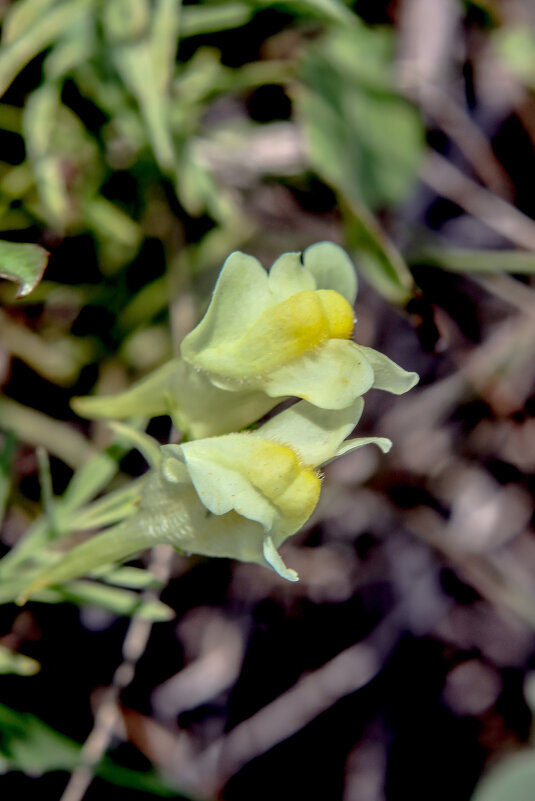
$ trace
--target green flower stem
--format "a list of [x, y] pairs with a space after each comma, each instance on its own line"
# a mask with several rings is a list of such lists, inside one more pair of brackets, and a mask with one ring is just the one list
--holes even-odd
[[45, 570], [36, 572], [32, 580], [25, 579], [25, 588], [21, 588], [17, 602], [21, 605], [25, 603], [31, 595], [43, 587], [56, 585], [89, 573], [94, 569], [105, 564], [124, 561], [144, 550], [151, 544], [146, 531], [125, 525], [120, 525], [95, 536], [73, 549], [62, 558], [60, 562]]

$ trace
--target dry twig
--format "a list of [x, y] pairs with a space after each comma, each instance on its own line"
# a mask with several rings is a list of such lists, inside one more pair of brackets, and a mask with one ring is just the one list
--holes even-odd
[[[145, 651], [152, 628], [152, 621], [134, 616], [129, 625], [122, 648], [123, 661], [115, 671], [111, 684], [106, 690], [96, 713], [93, 727], [82, 749], [80, 764], [72, 773], [59, 801], [81, 801], [92, 781], [97, 767], [109, 746], [112, 737], [120, 721], [121, 715], [118, 704], [120, 694], [133, 680], [137, 663]], [[149, 570], [163, 585], [168, 581], [170, 572], [173, 550], [168, 546], [157, 546], [152, 550]], [[141, 595], [141, 603], [158, 599], [160, 593], [158, 589], [150, 588]]]

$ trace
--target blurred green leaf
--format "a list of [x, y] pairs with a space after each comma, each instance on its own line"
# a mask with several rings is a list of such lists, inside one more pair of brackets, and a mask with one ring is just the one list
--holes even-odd
[[[22, 771], [28, 775], [37, 777], [51, 771], [62, 770], [72, 772], [81, 762], [81, 746], [77, 743], [49, 726], [32, 714], [15, 711], [0, 703], [0, 773], [5, 773], [10, 770]], [[106, 757], [97, 769], [97, 775], [113, 784], [164, 797], [187, 798], [161, 780], [154, 771], [141, 772], [117, 765], [110, 759]]]
[[97, 20], [94, 14], [87, 13], [76, 17], [55, 43], [46, 57], [43, 68], [47, 81], [53, 82], [63, 78], [70, 73], [77, 67], [81, 66], [92, 58], [98, 49], [97, 32]]
[[[29, 209], [21, 207], [13, 209], [11, 202], [15, 201], [20, 204], [23, 199], [26, 206], [28, 201], [32, 202], [34, 191], [34, 179], [29, 163], [26, 161], [21, 164], [7, 169], [0, 177], [0, 228], [5, 231], [23, 229], [28, 227], [33, 220], [33, 215], [28, 213]], [[22, 113], [21, 115], [21, 126], [22, 124]]]
[[2, 42], [5, 46], [18, 39], [36, 22], [55, 5], [57, 5], [57, 0], [19, 0], [19, 2], [12, 4], [4, 21], [2, 33]]
[[182, 38], [194, 36], [236, 28], [247, 23], [254, 14], [254, 9], [244, 3], [234, 2], [228, 2], [219, 4], [212, 4], [189, 5], [182, 8], [180, 27], [180, 34]]
[[2, 103], [0, 106], [0, 128], [15, 133], [21, 133], [22, 121], [22, 110], [18, 107]]
[[156, 0], [151, 23], [151, 53], [155, 82], [155, 89], [166, 92], [170, 87], [175, 67], [180, 26], [182, 0]]
[[165, 622], [171, 620], [175, 617], [175, 612], [167, 605], [156, 599], [145, 600], [139, 593], [123, 588], [115, 587], [92, 581], [80, 580], [69, 582], [57, 589], [58, 601], [68, 600], [78, 605], [89, 605], [99, 607], [119, 616], [134, 616], [154, 622]]
[[178, 173], [177, 179], [177, 195], [189, 214], [193, 216], [200, 216], [205, 208], [209, 211], [216, 220], [224, 220], [229, 210], [225, 206], [225, 193], [223, 188], [218, 186], [212, 173], [202, 162], [193, 148], [191, 143], [186, 143], [181, 154], [181, 168]]
[[346, 25], [351, 25], [356, 24], [358, 19], [355, 15], [344, 3], [339, 0], [294, 0], [289, 5], [299, 13], [313, 12], [326, 19]]
[[[3, 39], [0, 55], [0, 97], [4, 93], [21, 69], [43, 50], [51, 44], [94, 4], [94, 0], [64, 0], [56, 3], [40, 2], [24, 3], [25, 19], [18, 9], [19, 4], [13, 3], [4, 24], [9, 35], [7, 42]], [[9, 34], [11, 14], [18, 14], [18, 19], [12, 23], [11, 35]]]
[[146, 373], [173, 357], [171, 340], [168, 325], [146, 325], [126, 336], [120, 349], [119, 354], [122, 361], [137, 372]]
[[0, 424], [3, 430], [12, 430], [20, 441], [36, 446], [41, 445], [50, 453], [60, 458], [68, 465], [74, 468], [81, 466], [95, 453], [93, 446], [85, 437], [67, 423], [62, 423], [44, 414], [0, 395]]
[[[150, 27], [151, 11], [147, 0], [133, 0], [129, 3], [111, 3], [104, 7], [104, 23], [111, 49], [112, 58], [124, 84], [138, 103], [156, 159], [161, 169], [165, 172], [171, 171], [175, 164], [175, 153], [169, 125], [169, 60], [163, 63]], [[170, 29], [174, 36], [174, 48], [172, 42], [166, 42], [165, 56], [168, 60], [170, 51], [173, 51], [173, 61], [178, 45], [178, 20], [174, 20], [175, 24]], [[160, 16], [167, 9], [160, 2], [155, 20], [160, 25]], [[125, 13], [119, 13], [122, 7]], [[158, 25], [155, 30], [159, 31]]]
[[368, 280], [389, 302], [404, 306], [410, 298], [413, 286], [412, 276], [401, 255], [369, 210], [362, 204], [347, 202], [342, 204], [346, 226], [346, 234], [348, 245], [356, 264], [358, 270], [364, 274]]
[[115, 204], [98, 194], [93, 194], [82, 201], [81, 208], [85, 224], [92, 231], [97, 243], [100, 269], [106, 274], [113, 273], [133, 259], [141, 243], [142, 233], [140, 226]]
[[50, 463], [47, 452], [42, 446], [38, 446], [36, 450], [38, 465], [38, 469], [39, 481], [41, 489], [41, 502], [47, 526], [48, 535], [49, 539], [53, 539], [58, 535], [58, 531], [55, 502], [52, 485], [52, 477], [50, 467]]
[[[143, 481], [143, 476], [139, 479], [130, 481], [124, 486], [107, 494], [86, 507], [77, 510], [75, 517], [75, 525], [78, 530], [88, 530], [111, 524], [124, 519], [135, 511], [139, 500], [140, 488]], [[72, 529], [73, 525], [69, 513], [67, 520], [63, 521], [65, 531]]]
[[59, 336], [57, 330], [55, 339], [31, 331], [28, 326], [14, 319], [0, 311], [0, 333], [6, 351], [12, 355], [22, 360], [37, 373], [47, 379], [61, 386], [68, 386], [76, 379], [82, 367], [92, 359], [94, 351], [90, 340], [78, 338], [68, 335]]
[[75, 472], [61, 500], [62, 511], [67, 512], [75, 511], [88, 502], [106, 487], [117, 472], [118, 468], [117, 461], [108, 453], [97, 453]]
[[8, 431], [5, 435], [1, 443], [0, 452], [0, 526], [3, 520], [9, 494], [11, 488], [12, 476], [11, 467], [16, 445], [16, 438], [12, 431]]
[[80, 212], [78, 198], [81, 194], [85, 196], [93, 194], [98, 188], [103, 167], [95, 144], [77, 116], [60, 102], [60, 86], [53, 83], [47, 83], [29, 95], [23, 115], [23, 126], [28, 157], [33, 171], [43, 209], [43, 217], [60, 232], [79, 221]]
[[296, 16], [307, 18], [308, 16], [346, 25], [358, 24], [358, 18], [347, 6], [342, 0], [279, 0], [276, 3], [271, 0], [249, 0], [250, 4], [256, 8], [260, 9], [266, 7], [279, 7], [282, 11], [294, 13]]
[[151, 0], [115, 0], [111, 3], [105, 3], [102, 8], [104, 23], [108, 36], [115, 42], [127, 42], [144, 37], [147, 33], [149, 28], [151, 15]]
[[445, 270], [456, 272], [499, 273], [535, 274], [535, 253], [515, 250], [496, 250], [470, 249], [443, 247], [427, 247], [408, 255], [410, 263], [416, 265], [428, 265], [440, 267]]
[[[0, 674], [15, 674], [23, 676], [28, 676], [35, 675], [40, 669], [40, 665], [36, 660], [21, 654], [12, 651], [4, 646], [0, 645]], [[1, 731], [0, 736], [1, 739]]]
[[0, 241], [0, 277], [13, 281], [18, 285], [17, 297], [21, 297], [29, 294], [39, 282], [47, 265], [49, 253], [38, 245]]
[[532, 670], [526, 674], [524, 681], [524, 696], [527, 704], [533, 716], [535, 716], [535, 671]]
[[162, 276], [144, 285], [123, 308], [120, 315], [119, 320], [121, 327], [128, 331], [151, 320], [155, 315], [159, 313], [168, 306], [170, 296], [169, 285], [169, 276], [167, 273]]
[[[136, 511], [142, 479], [129, 481], [125, 486], [110, 492], [99, 500], [89, 503], [99, 492], [107, 486], [118, 470], [118, 461], [130, 447], [122, 448], [115, 443], [109, 447], [107, 452], [95, 454], [76, 470], [63, 496], [54, 498], [54, 526], [58, 536], [63, 536], [75, 531], [88, 530], [120, 521]], [[35, 563], [46, 556], [44, 549], [50, 538], [50, 526], [46, 516], [42, 515], [31, 524], [16, 544], [0, 561], [0, 574], [7, 579], [15, 576], [19, 565], [29, 561]], [[7, 590], [3, 598], [15, 597], [19, 590]]]
[[77, 764], [80, 746], [73, 741], [57, 732], [32, 715], [17, 712], [0, 703], [0, 772], [11, 770], [21, 770], [31, 776], [39, 776], [51, 770], [72, 770]]
[[412, 279], [403, 259], [368, 209], [393, 205], [405, 198], [416, 178], [424, 141], [422, 124], [416, 110], [395, 90], [392, 74], [393, 32], [381, 29], [369, 29], [361, 25], [349, 29], [336, 29], [308, 48], [298, 69], [303, 85], [295, 93], [298, 114], [302, 120], [312, 165], [319, 175], [339, 193], [346, 211], [347, 235], [357, 265], [374, 285], [392, 302], [405, 303], [410, 295]]
[[[89, 574], [97, 580], [74, 580], [36, 591], [32, 599], [37, 602], [53, 604], [69, 602], [78, 606], [87, 605], [102, 608], [117, 616], [134, 616], [154, 622], [165, 622], [174, 618], [176, 612], [156, 598], [147, 597], [131, 588], [143, 590], [149, 587], [158, 587], [159, 583], [150, 572], [137, 568], [117, 568], [110, 561], [110, 565], [104, 565]], [[45, 564], [52, 567], [57, 560], [57, 555], [52, 559], [52, 551], [42, 551], [35, 555], [38, 566], [16, 572], [9, 570], [3, 570], [0, 586], [0, 604], [16, 603]], [[12, 559], [11, 568], [16, 563]]]
[[157, 587], [161, 584], [152, 573], [144, 569], [128, 566], [122, 566], [98, 573], [99, 579], [119, 587], [142, 590], [151, 587]]
[[508, 757], [486, 774], [477, 786], [471, 801], [533, 801], [535, 784], [535, 750], [526, 750]]
[[298, 69], [303, 85], [296, 94], [297, 110], [302, 120], [312, 162], [319, 174], [349, 198], [373, 208], [395, 204], [405, 198], [415, 181], [424, 143], [423, 130], [418, 113], [395, 89], [392, 76], [393, 36], [389, 30], [359, 28], [337, 29], [308, 47]]
[[527, 86], [535, 91], [535, 33], [532, 28], [527, 26], [516, 26], [502, 27], [493, 33], [492, 40], [498, 53], [516, 77]]

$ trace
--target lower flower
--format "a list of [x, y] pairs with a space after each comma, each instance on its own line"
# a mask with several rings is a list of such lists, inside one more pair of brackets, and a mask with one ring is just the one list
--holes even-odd
[[297, 573], [285, 565], [278, 552], [279, 545], [303, 527], [313, 513], [320, 495], [321, 481], [318, 468], [339, 455], [373, 442], [386, 452], [392, 443], [385, 438], [361, 438], [344, 441], [362, 414], [363, 402], [359, 397], [350, 407], [340, 410], [322, 410], [302, 400], [274, 417], [257, 430], [202, 439], [178, 445], [159, 446], [145, 435], [132, 431], [132, 439], [152, 463], [141, 491], [138, 510], [131, 518], [76, 547], [57, 563], [33, 578], [24, 598], [43, 587], [72, 579], [110, 562], [123, 561], [153, 545], [167, 543], [189, 553], [232, 558], [271, 567], [286, 580], [297, 581]]

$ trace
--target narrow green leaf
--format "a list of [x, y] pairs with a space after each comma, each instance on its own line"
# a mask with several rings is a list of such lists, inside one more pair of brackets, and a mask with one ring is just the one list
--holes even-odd
[[[140, 590], [148, 588], [161, 586], [161, 582], [150, 572], [144, 569], [128, 566], [124, 566], [110, 569], [98, 573], [98, 578], [106, 583], [121, 587]], [[97, 571], [94, 571], [94, 575], [97, 575]]]
[[0, 561], [0, 603], [15, 599], [22, 590], [24, 585], [21, 581], [17, 572], [18, 566], [40, 553], [48, 541], [48, 528], [45, 518], [42, 516], [28, 527], [22, 536]]
[[302, 85], [296, 93], [296, 110], [302, 122], [312, 163], [321, 175], [346, 196], [373, 209], [395, 204], [404, 199], [415, 182], [424, 144], [423, 126], [417, 111], [396, 89], [393, 77], [393, 63], [394, 41], [392, 32], [386, 29], [350, 28], [338, 26], [332, 32], [312, 43], [304, 53], [298, 70]]
[[62, 423], [42, 413], [4, 397], [0, 396], [0, 423], [3, 430], [12, 430], [21, 441], [34, 446], [41, 445], [51, 454], [61, 459], [68, 465], [75, 469], [85, 463], [95, 452], [90, 442], [81, 434], [66, 423]]
[[11, 466], [16, 444], [16, 438], [13, 432], [8, 431], [3, 439], [2, 446], [0, 452], [0, 526], [4, 517], [12, 479]]
[[64, 163], [60, 157], [57, 140], [58, 123], [65, 114], [60, 98], [60, 86], [52, 83], [45, 83], [28, 97], [23, 114], [23, 127], [26, 149], [47, 221], [60, 231], [72, 217], [71, 203], [67, 189]]
[[223, 4], [215, 5], [206, 4], [185, 6], [182, 10], [180, 32], [182, 38], [236, 28], [246, 24], [253, 17], [254, 9], [243, 3], [228, 2]]
[[96, 196], [85, 202], [84, 207], [84, 215], [91, 228], [101, 237], [114, 240], [126, 248], [131, 248], [135, 253], [140, 243], [142, 236], [141, 227], [115, 204], [103, 197]]
[[38, 446], [36, 451], [38, 463], [39, 480], [41, 489], [41, 500], [47, 525], [49, 538], [52, 539], [56, 537], [58, 533], [55, 504], [52, 485], [52, 478], [50, 468], [50, 464], [47, 452], [42, 446]]
[[[355, 25], [360, 23], [359, 18], [340, 0], [288, 0], [283, 3], [284, 7], [300, 16], [311, 16], [347, 26]], [[272, 0], [252, 0], [253, 6], [273, 6]]]
[[95, 51], [98, 47], [96, 25], [97, 21], [94, 15], [79, 15], [69, 27], [67, 31], [57, 40], [44, 61], [43, 70], [47, 81], [55, 81], [62, 80], [75, 69], [84, 65], [93, 58]]
[[123, 487], [111, 492], [84, 508], [79, 510], [76, 515], [76, 527], [79, 531], [94, 529], [121, 521], [136, 511], [138, 505], [141, 487], [144, 479], [142, 478], [136, 481], [131, 481]]
[[97, 453], [76, 471], [62, 497], [61, 502], [62, 512], [75, 511], [88, 502], [107, 486], [118, 470], [117, 460], [108, 453]]
[[6, 578], [2, 577], [2, 581], [0, 583], [0, 604], [14, 603], [27, 584], [31, 573], [27, 572], [15, 578]]
[[409, 299], [413, 285], [412, 278], [402, 257], [376, 220], [371, 210], [394, 205], [406, 197], [416, 179], [424, 142], [422, 123], [415, 109], [399, 93], [394, 84], [392, 63], [394, 39], [390, 30], [370, 29], [358, 25], [350, 30], [339, 27], [312, 43], [304, 53], [297, 71], [302, 83], [295, 97], [296, 111], [302, 123], [311, 162], [318, 174], [338, 192], [345, 213], [348, 240], [358, 268], [389, 301], [402, 304]]
[[48, 13], [52, 6], [57, 5], [57, 0], [19, 0], [11, 6], [3, 21], [2, 38], [2, 44], [6, 45], [20, 38], [34, 24], [40, 20], [44, 14]]
[[[0, 746], [0, 772], [11, 770], [21, 771], [30, 776], [39, 776], [51, 771], [62, 770], [71, 772], [81, 763], [81, 745], [55, 730], [31, 713], [21, 713], [0, 703], [0, 729], [2, 733], [2, 740]], [[96, 773], [103, 779], [112, 784], [163, 797], [171, 797], [187, 801], [190, 797], [182, 794], [175, 788], [170, 787], [153, 771], [138, 771], [116, 765], [112, 759], [106, 757], [98, 767]]]
[[411, 296], [414, 285], [410, 272], [401, 255], [370, 211], [362, 204], [345, 200], [342, 204], [346, 225], [346, 234], [348, 242], [348, 248], [356, 264], [358, 271], [365, 275], [367, 279], [389, 302], [404, 306]]
[[[118, 469], [116, 460], [106, 453], [96, 455], [76, 471], [63, 497], [54, 499], [54, 521], [59, 537], [68, 534], [74, 530], [81, 531], [96, 528], [122, 520], [137, 509], [140, 481], [130, 481], [126, 486], [112, 492], [95, 502], [80, 510], [81, 505], [87, 503], [107, 485]], [[5, 577], [14, 576], [16, 566], [29, 560], [33, 563], [45, 555], [44, 549], [49, 539], [49, 526], [45, 516], [41, 516], [28, 527], [23, 536], [0, 562], [0, 574]], [[112, 445], [108, 451], [118, 450], [118, 456], [122, 455], [123, 451]]]
[[6, 130], [10, 132], [20, 134], [22, 127], [22, 109], [18, 107], [2, 103], [0, 106], [0, 127], [2, 130]]
[[323, 17], [346, 26], [352, 26], [358, 24], [359, 20], [356, 16], [344, 3], [339, 0], [302, 0], [296, 3], [299, 9], [305, 11], [310, 10], [318, 13]]
[[109, 586], [98, 582], [79, 580], [70, 582], [60, 588], [56, 588], [61, 597], [78, 605], [85, 604], [105, 609], [116, 615], [125, 616], [134, 616], [155, 622], [166, 622], [176, 617], [174, 611], [168, 606], [156, 599], [144, 600], [140, 594], [127, 589]]
[[0, 674], [15, 674], [23, 676], [28, 676], [35, 675], [40, 669], [39, 663], [35, 660], [22, 654], [16, 653], [5, 647], [0, 644]]
[[156, 0], [151, 23], [151, 53], [155, 82], [155, 91], [165, 91], [169, 89], [174, 72], [178, 45], [182, 0]]
[[175, 151], [170, 131], [169, 118], [169, 95], [161, 91], [155, 91], [155, 78], [151, 44], [147, 38], [119, 43], [113, 46], [112, 54], [115, 65], [125, 86], [137, 101], [147, 129], [147, 133], [157, 161], [161, 169], [166, 172], [171, 172], [175, 164]]
[[159, 445], [152, 437], [126, 424], [115, 421], [109, 421], [108, 426], [118, 435], [140, 451], [151, 467], [159, 464], [161, 460], [161, 454]]
[[535, 37], [532, 27], [528, 25], [503, 25], [490, 36], [495, 49], [513, 75], [531, 89], [535, 88], [534, 70], [535, 66]]
[[49, 381], [62, 386], [70, 386], [77, 377], [83, 365], [92, 360], [92, 346], [88, 339], [84, 339], [67, 334], [61, 335], [55, 339], [50, 340], [38, 333], [31, 330], [27, 323], [17, 320], [0, 310], [0, 338], [6, 351], [24, 362], [34, 371]]
[[33, 715], [18, 712], [0, 703], [0, 728], [2, 735], [1, 752], [4, 758], [4, 773], [8, 770], [19, 770], [31, 775], [38, 776], [53, 770], [71, 770], [77, 765], [80, 746], [76, 743], [48, 726]]
[[22, 297], [28, 295], [40, 281], [48, 262], [49, 255], [47, 251], [38, 245], [0, 241], [0, 277], [13, 281], [18, 285], [17, 297]]
[[39, 570], [28, 576], [27, 585], [20, 595], [18, 602], [22, 604], [31, 596], [40, 589], [51, 585], [55, 586], [87, 574], [96, 569], [117, 562], [125, 561], [146, 549], [157, 543], [150, 531], [125, 524], [107, 530], [90, 538], [81, 544], [74, 547], [56, 562]]
[[535, 274], [535, 252], [530, 252], [514, 250], [493, 250], [438, 247], [436, 248], [424, 248], [408, 255], [408, 259], [412, 265], [427, 265], [440, 267], [445, 270], [455, 272], [500, 273]]
[[[165, 782], [155, 771], [151, 770], [142, 772], [130, 769], [116, 764], [110, 759], [104, 759], [97, 771], [97, 775], [111, 784], [156, 796], [173, 798], [177, 801], [202, 801], [199, 799], [195, 799], [191, 796], [185, 795]], [[134, 794], [132, 801], [137, 798]]]
[[471, 801], [533, 801], [535, 782], [535, 749], [526, 749], [505, 759], [485, 775], [478, 785]]
[[39, 13], [30, 26], [21, 31], [19, 36], [2, 47], [0, 54], [0, 97], [4, 93], [21, 69], [43, 50], [50, 45], [82, 14], [92, 6], [94, 0], [69, 0], [65, 2], [61, 2], [44, 13]]
[[170, 282], [169, 276], [166, 272], [164, 275], [144, 285], [123, 308], [118, 317], [118, 321], [122, 328], [130, 331], [140, 325], [144, 326], [155, 316], [168, 306], [171, 294], [169, 286]]

